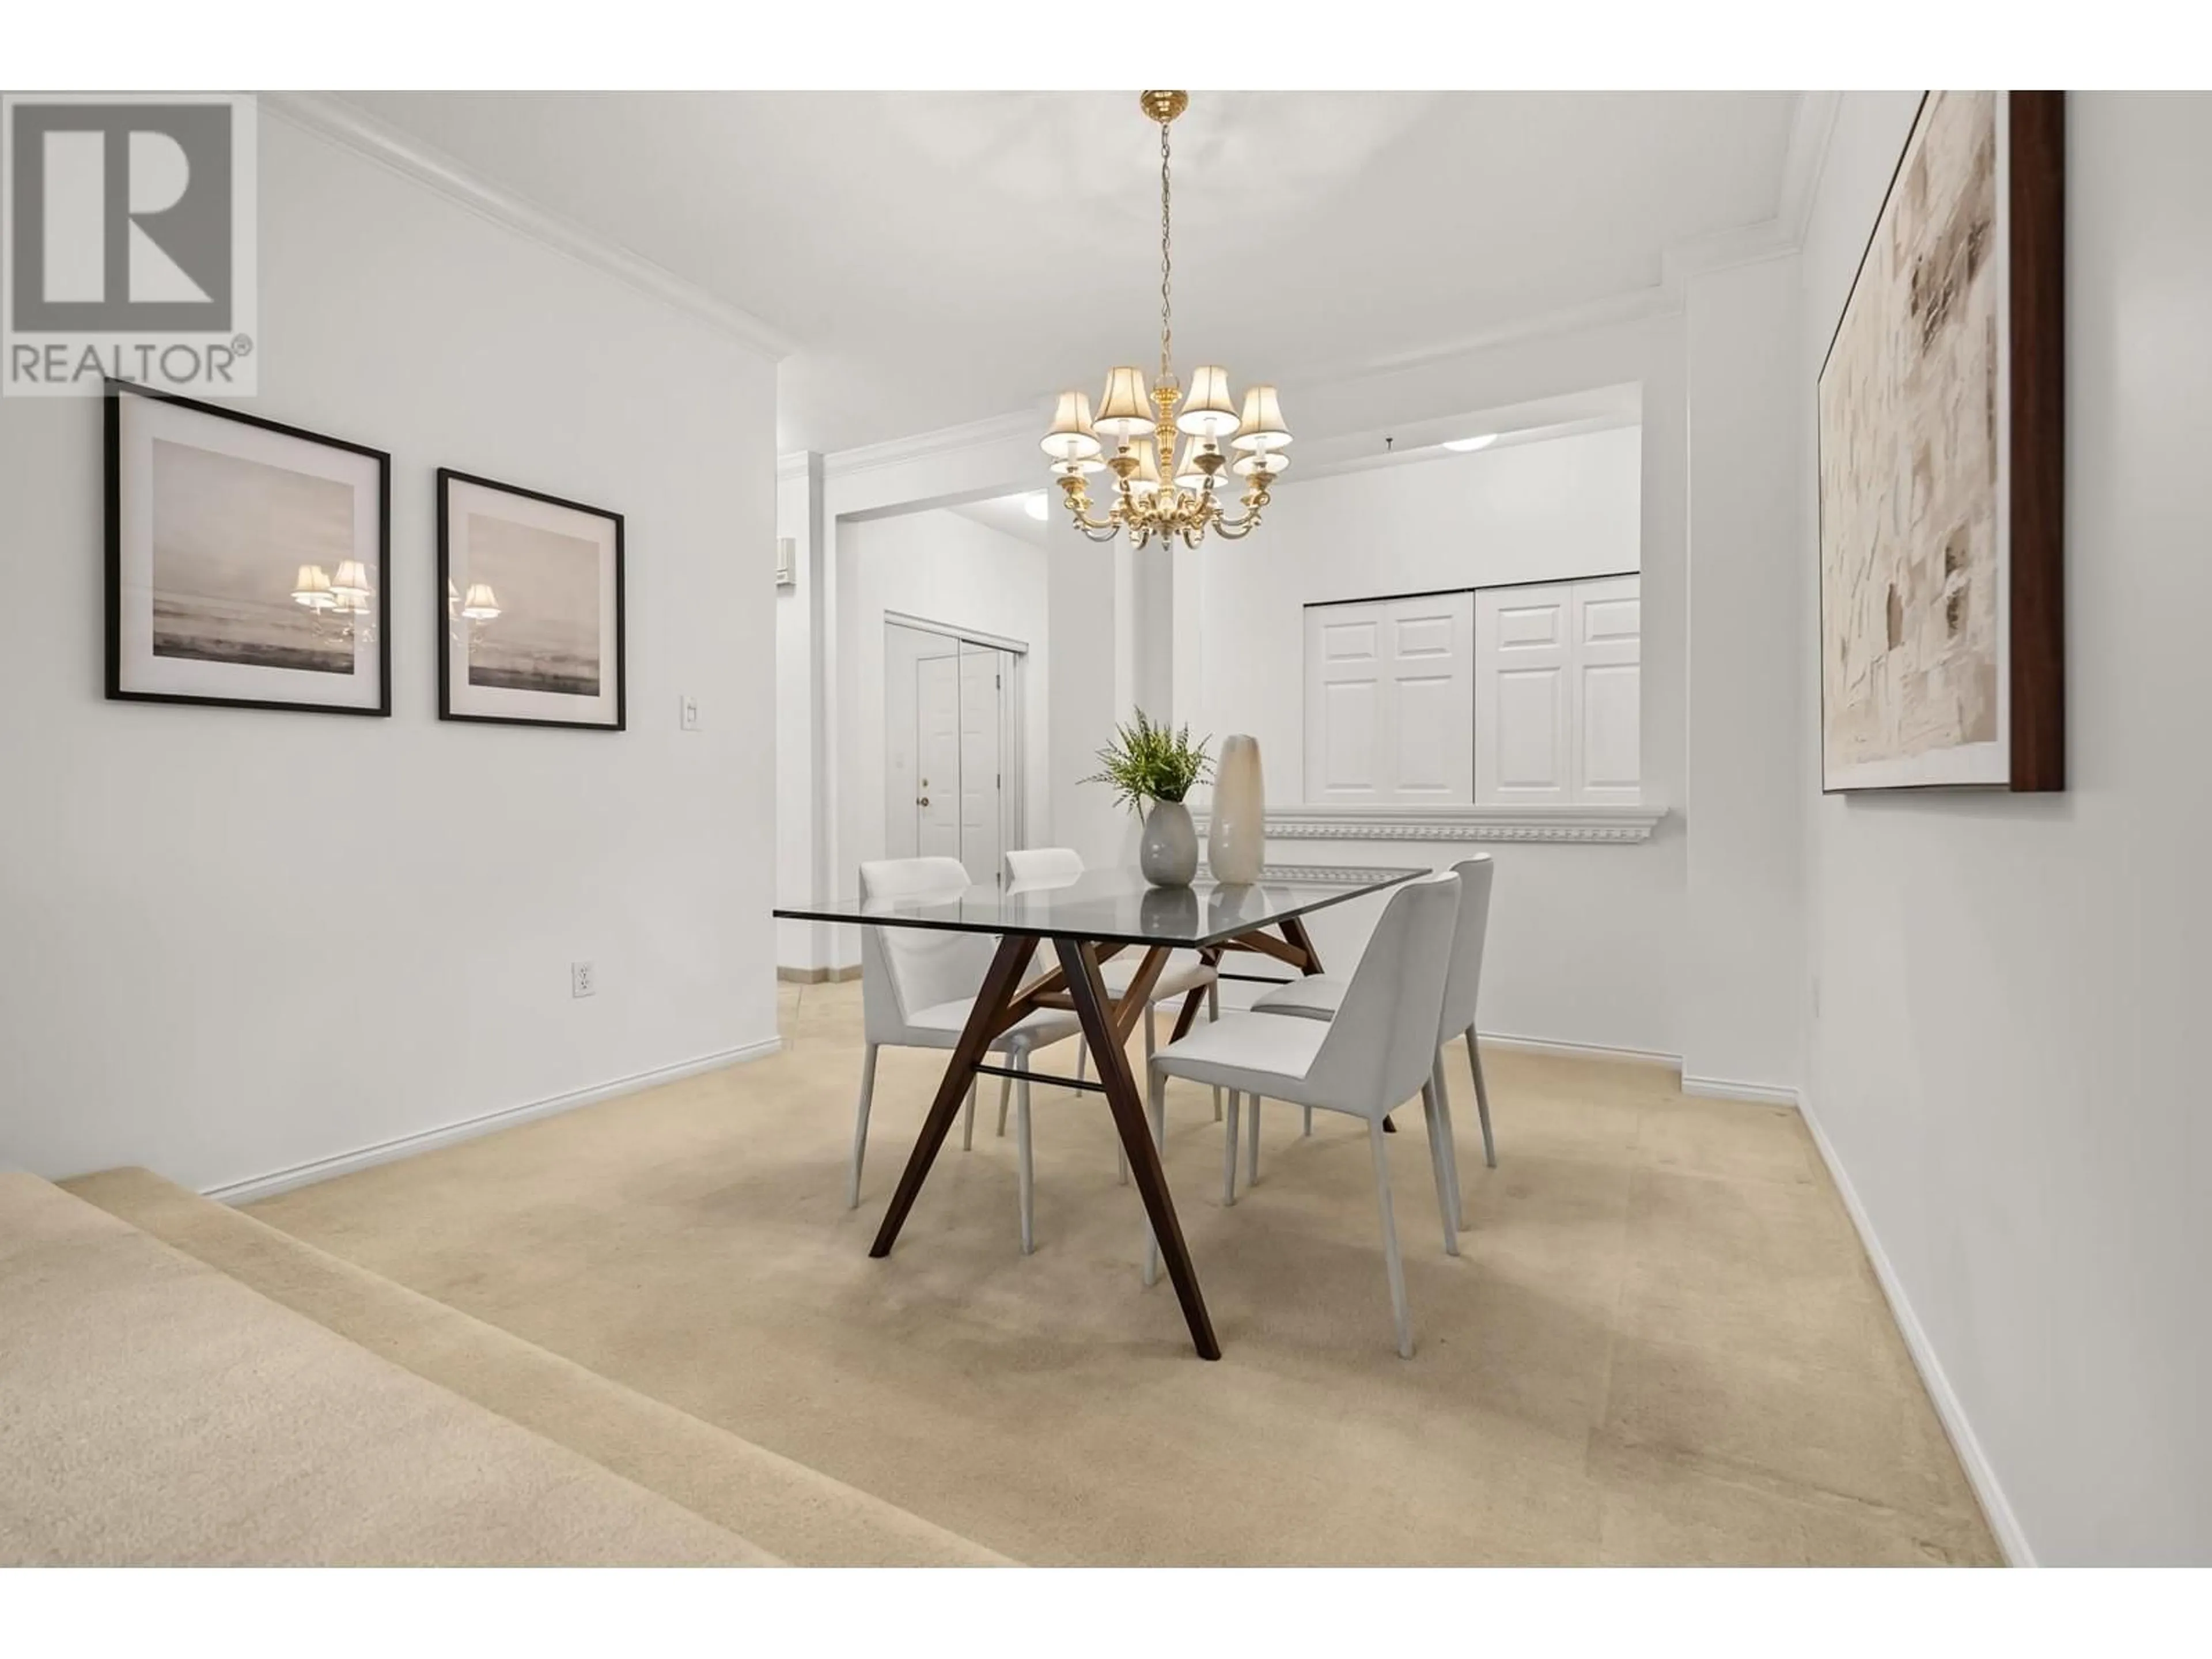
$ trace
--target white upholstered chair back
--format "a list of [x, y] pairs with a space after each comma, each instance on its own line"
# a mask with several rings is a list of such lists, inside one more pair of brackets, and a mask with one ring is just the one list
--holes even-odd
[[1439, 1047], [1474, 1027], [1494, 866], [1491, 855], [1483, 853], [1457, 863], [1453, 868], [1461, 883], [1458, 915], [1449, 969], [1446, 977], [1438, 1038]]
[[1407, 884], [1392, 893], [1305, 1079], [1316, 1094], [1344, 1110], [1378, 1119], [1422, 1091], [1435, 1065], [1438, 1024], [1459, 908], [1460, 885], [1456, 874], [1446, 872]]
[[[992, 935], [923, 928], [864, 927], [862, 932], [864, 1022], [867, 1041], [882, 1044], [900, 1042], [914, 1012], [978, 994], [998, 944]], [[953, 898], [972, 885], [963, 865], [954, 858], [933, 857], [866, 861], [859, 867], [859, 895], [863, 902], [903, 899]]]
[[1017, 886], [1031, 884], [1043, 887], [1071, 881], [1082, 875], [1086, 868], [1081, 857], [1074, 849], [1064, 848], [1039, 848], [1008, 850], [1006, 856], [1010, 882]]

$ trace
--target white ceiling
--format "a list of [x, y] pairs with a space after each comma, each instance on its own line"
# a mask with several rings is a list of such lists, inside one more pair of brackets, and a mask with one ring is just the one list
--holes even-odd
[[1027, 505], [1030, 501], [1047, 499], [1039, 492], [1025, 492], [951, 506], [947, 509], [1003, 534], [1043, 548], [1048, 543], [1048, 523], [1030, 516]]
[[[798, 343], [781, 376], [780, 447], [835, 450], [1006, 413], [1072, 384], [1096, 392], [1108, 366], [1157, 358], [1158, 133], [1129, 94], [360, 94], [349, 100], [507, 190], [617, 243], [763, 319]], [[1198, 94], [1174, 129], [1177, 365], [1224, 362], [1237, 386], [1257, 378], [1293, 386], [1658, 283], [1664, 249], [1689, 238], [1771, 220], [1779, 205], [1796, 94]]]

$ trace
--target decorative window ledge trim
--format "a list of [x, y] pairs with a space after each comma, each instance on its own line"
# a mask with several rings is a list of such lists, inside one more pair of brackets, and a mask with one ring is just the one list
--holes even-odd
[[[1267, 809], [1266, 836], [1269, 841], [1425, 842], [1534, 842], [1589, 843], [1631, 843], [1646, 842], [1668, 810], [1654, 805], [1579, 805], [1561, 806], [1488, 806], [1346, 808], [1271, 806]], [[1210, 826], [1210, 811], [1194, 813], [1201, 836]]]

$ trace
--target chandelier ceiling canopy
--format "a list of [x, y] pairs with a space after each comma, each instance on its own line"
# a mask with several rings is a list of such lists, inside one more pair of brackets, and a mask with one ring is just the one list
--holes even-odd
[[[1076, 526], [1092, 541], [1106, 542], [1124, 532], [1136, 546], [1176, 538], [1194, 547], [1210, 529], [1227, 538], [1240, 538], [1256, 528], [1269, 499], [1269, 482], [1288, 465], [1284, 448], [1291, 441], [1273, 386], [1249, 386], [1239, 409], [1224, 367], [1205, 364], [1194, 369], [1188, 392], [1179, 385], [1172, 366], [1170, 125], [1188, 106], [1188, 94], [1180, 91], [1146, 91], [1139, 106], [1161, 129], [1161, 331], [1158, 374], [1148, 388], [1139, 367], [1121, 365], [1109, 370], [1095, 416], [1088, 395], [1078, 390], [1060, 392], [1053, 424], [1042, 443]], [[1093, 517], [1086, 477], [1106, 470], [1113, 473], [1113, 495], [1103, 518]], [[1245, 480], [1241, 514], [1231, 517], [1223, 507], [1224, 471]]]

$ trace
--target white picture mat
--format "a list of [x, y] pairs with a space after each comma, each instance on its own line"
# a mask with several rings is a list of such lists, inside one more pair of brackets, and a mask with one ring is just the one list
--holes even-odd
[[465, 621], [453, 618], [447, 665], [448, 708], [456, 714], [527, 720], [544, 720], [614, 726], [620, 717], [621, 636], [616, 521], [604, 515], [455, 478], [446, 480], [447, 573], [453, 592], [465, 595], [471, 584], [469, 536], [471, 514], [544, 530], [588, 542], [599, 552], [599, 692], [595, 697], [471, 684], [468, 679], [469, 659]]
[[[1831, 791], [1941, 786], [2007, 786], [2011, 782], [2010, 733], [2012, 727], [2012, 499], [2011, 183], [2008, 98], [2001, 91], [1995, 98], [1995, 253], [1992, 260], [1997, 319], [1996, 535], [1996, 739], [1877, 761], [1827, 765], [1823, 722], [1823, 788]], [[1868, 240], [1869, 258], [1898, 184], [1903, 180], [1923, 136], [1933, 94], [1913, 121], [1892, 186]], [[1821, 595], [1820, 651], [1825, 653], [1829, 643], [1826, 594]], [[1858, 293], [1856, 282], [1838, 327], [1839, 337]]]
[[[376, 458], [136, 394], [118, 393], [118, 690], [128, 692], [375, 708], [384, 702], [376, 631], [387, 625], [380, 538], [381, 465]], [[349, 484], [353, 496], [353, 556], [362, 561], [376, 582], [371, 628], [358, 631], [351, 675], [159, 656], [153, 652], [154, 444], [158, 440]]]

